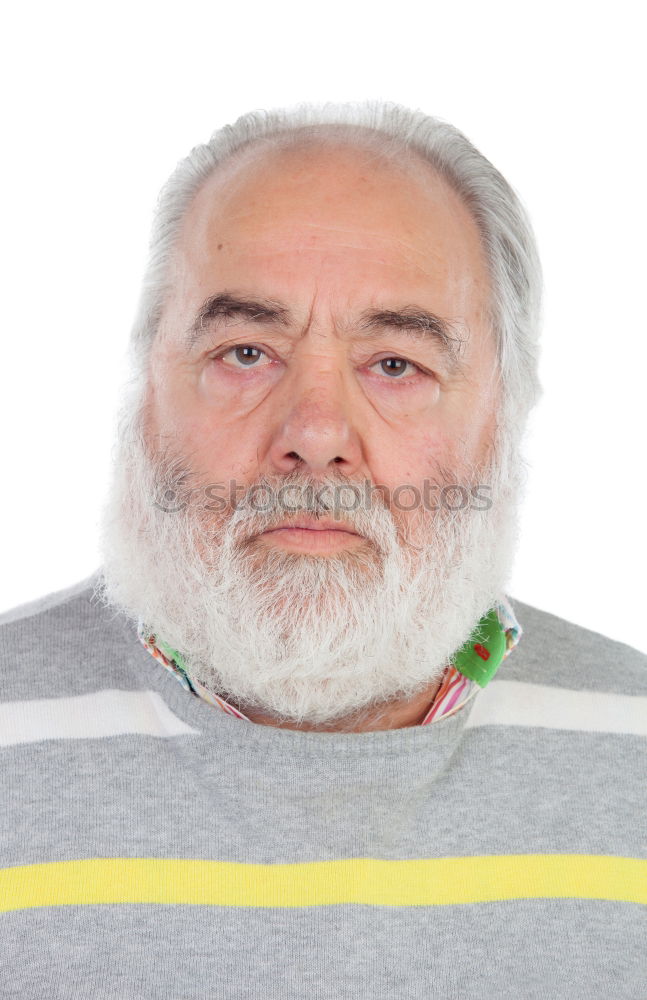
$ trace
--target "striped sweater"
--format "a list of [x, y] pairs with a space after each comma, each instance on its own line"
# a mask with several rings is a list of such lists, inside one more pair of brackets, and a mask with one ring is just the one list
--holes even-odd
[[48, 998], [194, 1000], [206, 998], [372, 998], [565, 998], [647, 998], [647, 656], [512, 599], [524, 638], [490, 683], [458, 711], [420, 727], [363, 733], [312, 733], [259, 725], [218, 710], [185, 690], [142, 646], [132, 625], [92, 600], [94, 578], [2, 616], [0, 687], [0, 998]]

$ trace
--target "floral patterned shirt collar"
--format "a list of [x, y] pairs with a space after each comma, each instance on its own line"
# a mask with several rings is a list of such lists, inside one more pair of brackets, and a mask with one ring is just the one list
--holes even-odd
[[[522, 634], [522, 629], [508, 600], [504, 597], [497, 603], [489, 614], [483, 618], [466, 643], [445, 670], [439, 687], [420, 725], [427, 725], [456, 713], [489, 681], [500, 664], [518, 644]], [[149, 653], [169, 671], [188, 692], [231, 715], [243, 720], [250, 721], [244, 714], [223, 698], [209, 690], [197, 680], [189, 677], [181, 655], [170, 647], [140, 620], [138, 627], [138, 637]]]

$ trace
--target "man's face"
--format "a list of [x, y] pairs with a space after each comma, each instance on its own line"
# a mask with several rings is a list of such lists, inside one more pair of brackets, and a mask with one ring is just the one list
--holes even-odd
[[[476, 227], [461, 201], [424, 163], [413, 160], [405, 168], [365, 150], [340, 147], [256, 150], [221, 169], [202, 187], [186, 215], [165, 310], [152, 349], [144, 404], [121, 438], [104, 530], [104, 572], [109, 600], [181, 652], [190, 675], [237, 706], [253, 720], [300, 727], [383, 728], [414, 724], [428, 706], [450, 658], [503, 591], [515, 542], [517, 497], [516, 452], [495, 423], [496, 364], [493, 338], [486, 321], [489, 287]], [[346, 493], [330, 516], [331, 487], [349, 484], [377, 489], [349, 511]], [[276, 490], [266, 511], [249, 502], [256, 487]], [[490, 485], [491, 509], [471, 502], [474, 484]], [[312, 508], [312, 487], [329, 491]], [[174, 493], [189, 502], [173, 511]], [[454, 483], [464, 493], [442, 495]], [[303, 491], [282, 495], [287, 484]]]
[[[217, 172], [196, 196], [185, 221], [169, 298], [152, 352], [146, 436], [155, 453], [166, 448], [187, 458], [202, 482], [249, 485], [263, 476], [284, 476], [297, 468], [316, 478], [335, 472], [351, 480], [385, 485], [402, 502], [391, 509], [399, 524], [416, 516], [403, 509], [412, 505], [413, 494], [396, 489], [410, 484], [423, 490], [424, 480], [437, 479], [439, 468], [460, 476], [486, 460], [492, 434], [495, 397], [495, 348], [486, 320], [489, 285], [475, 222], [457, 195], [422, 162], [412, 161], [406, 168], [362, 150], [339, 146], [335, 148], [277, 149], [245, 158]], [[264, 533], [263, 543], [296, 552], [332, 553], [358, 545], [358, 536], [343, 531], [282, 530]], [[206, 301], [213, 300], [206, 316], [197, 320]]]

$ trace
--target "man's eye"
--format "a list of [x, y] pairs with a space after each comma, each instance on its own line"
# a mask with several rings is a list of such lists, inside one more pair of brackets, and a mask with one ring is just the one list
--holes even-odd
[[371, 370], [376, 370], [378, 374], [384, 374], [394, 378], [410, 375], [420, 371], [416, 365], [402, 358], [396, 357], [392, 357], [382, 359], [371, 366]]
[[229, 349], [219, 356], [222, 361], [233, 367], [250, 367], [257, 366], [260, 359], [264, 356], [266, 357], [265, 352], [258, 348], [252, 345], [239, 345]]

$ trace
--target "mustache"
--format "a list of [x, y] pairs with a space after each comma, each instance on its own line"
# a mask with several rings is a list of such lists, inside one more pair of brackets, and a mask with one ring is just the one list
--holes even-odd
[[[430, 508], [419, 503], [412, 508], [403, 501], [401, 491], [412, 490], [420, 495], [418, 488], [410, 484], [395, 487], [350, 477], [333, 469], [324, 476], [317, 476], [298, 468], [286, 474], [263, 474], [249, 484], [231, 480], [227, 483], [210, 482], [184, 460], [167, 452], [159, 455], [148, 465], [153, 506], [162, 512], [183, 515], [188, 523], [203, 534], [222, 537], [225, 531], [236, 546], [244, 547], [260, 535], [305, 515], [316, 520], [324, 517], [352, 531], [380, 550], [396, 541], [419, 552], [425, 547], [413, 542], [413, 537], [421, 524], [425, 535], [431, 524], [460, 520], [459, 510], [442, 505]], [[450, 470], [436, 463], [435, 476], [423, 482], [442, 499], [445, 491], [459, 490], [465, 498], [469, 490], [457, 480]], [[391, 510], [393, 498], [395, 510], [407, 510], [407, 516], [398, 516]]]
[[389, 489], [364, 480], [352, 480], [341, 473], [332, 472], [324, 477], [317, 477], [296, 469], [286, 475], [261, 475], [251, 483], [207, 483], [184, 463], [177, 460], [157, 459], [152, 468], [152, 505], [161, 512], [182, 515], [205, 531], [230, 532], [237, 541], [244, 542], [304, 515], [315, 520], [325, 518], [341, 528], [345, 527], [381, 548], [386, 533], [397, 533], [398, 527], [385, 499]]
[[355, 533], [382, 552], [386, 536], [393, 536], [398, 532], [394, 517], [383, 502], [373, 503], [369, 509], [363, 501], [362, 490], [364, 484], [354, 483], [340, 477], [329, 477], [325, 480], [318, 480], [306, 475], [293, 473], [279, 479], [263, 477], [247, 490], [231, 514], [229, 525], [234, 537], [246, 546], [251, 545], [259, 535], [307, 517], [317, 521], [325, 520]]

